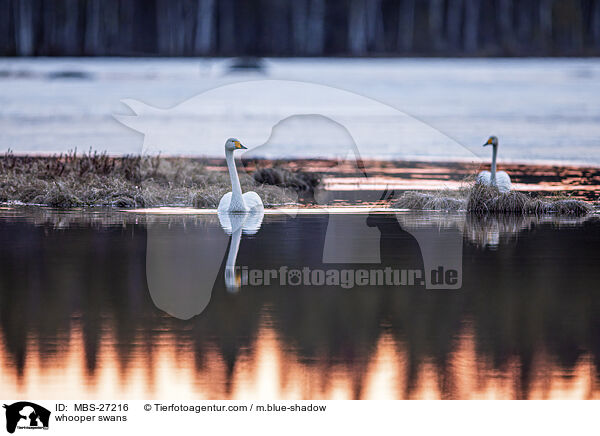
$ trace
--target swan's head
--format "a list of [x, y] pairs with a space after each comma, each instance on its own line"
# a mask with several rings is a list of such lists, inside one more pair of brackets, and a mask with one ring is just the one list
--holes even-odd
[[247, 149], [238, 139], [234, 138], [230, 138], [226, 141], [225, 145], [225, 149], [229, 151], [232, 151], [240, 149]]
[[490, 136], [486, 143], [483, 144], [484, 147], [490, 145], [494, 146], [494, 147], [498, 146], [498, 138], [495, 136]]

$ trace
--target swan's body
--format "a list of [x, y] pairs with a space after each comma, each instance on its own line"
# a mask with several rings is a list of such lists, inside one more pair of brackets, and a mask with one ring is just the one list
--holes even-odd
[[484, 145], [484, 146], [491, 145], [493, 146], [493, 154], [492, 158], [491, 171], [483, 171], [478, 174], [477, 178], [477, 182], [489, 186], [496, 186], [500, 192], [506, 192], [510, 191], [512, 187], [509, 175], [503, 171], [496, 171], [496, 164], [498, 145], [498, 138], [492, 135]]
[[492, 180], [492, 173], [489, 171], [483, 171], [478, 174], [477, 181], [480, 183], [491, 186], [493, 185], [497, 187], [500, 192], [506, 192], [510, 191], [512, 186], [511, 181], [509, 176], [506, 172], [502, 171], [497, 171], [495, 174], [495, 181]]
[[252, 191], [242, 194], [241, 186], [237, 172], [233, 155], [234, 150], [239, 149], [246, 149], [236, 138], [229, 138], [225, 145], [225, 155], [232, 186], [232, 191], [225, 194], [220, 200], [218, 208], [218, 212], [246, 212], [253, 213], [263, 211], [264, 207], [261, 198], [257, 193]]
[[[237, 197], [234, 192], [225, 193], [219, 202], [218, 211], [231, 212], [253, 212], [257, 210], [265, 210], [260, 196], [255, 191], [249, 191]], [[241, 187], [240, 192], [241, 194]]]

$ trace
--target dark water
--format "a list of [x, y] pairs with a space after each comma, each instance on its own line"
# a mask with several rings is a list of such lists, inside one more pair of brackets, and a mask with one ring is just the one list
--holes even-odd
[[[243, 232], [225, 233], [216, 215], [187, 216], [155, 215], [98, 211], [61, 213], [38, 209], [0, 210], [0, 382], [2, 397], [63, 398], [309, 398], [600, 398], [600, 318], [599, 267], [600, 219], [592, 217], [578, 219], [536, 218], [483, 219], [458, 215], [407, 213], [265, 215], [257, 232], [246, 221]], [[458, 270], [460, 289], [429, 289], [427, 281], [399, 286], [374, 283], [349, 287], [279, 283], [255, 286], [244, 281], [241, 270], [317, 269], [334, 270], [408, 269], [428, 274], [432, 258]], [[240, 237], [235, 263], [238, 269], [228, 275], [228, 263]]]

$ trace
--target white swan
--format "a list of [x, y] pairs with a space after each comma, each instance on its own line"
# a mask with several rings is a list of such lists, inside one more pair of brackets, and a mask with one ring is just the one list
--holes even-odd
[[234, 138], [229, 138], [225, 144], [225, 155], [232, 186], [232, 191], [225, 194], [220, 200], [218, 208], [218, 212], [249, 212], [251, 213], [263, 211], [264, 207], [261, 198], [257, 193], [252, 191], [242, 194], [242, 192], [234, 160], [233, 153], [236, 149], [246, 149], [247, 147], [243, 146], [240, 141]]
[[511, 190], [511, 181], [509, 175], [503, 171], [496, 171], [496, 163], [498, 147], [498, 138], [495, 136], [490, 136], [486, 143], [482, 145], [485, 146], [492, 145], [493, 149], [493, 154], [491, 167], [491, 171], [483, 171], [478, 174], [477, 179], [478, 182], [489, 186], [496, 186], [500, 192], [507, 192]]

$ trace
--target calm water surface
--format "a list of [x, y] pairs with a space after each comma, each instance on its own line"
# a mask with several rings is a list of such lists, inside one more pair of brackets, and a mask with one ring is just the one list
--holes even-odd
[[[593, 216], [585, 219], [529, 218], [481, 219], [457, 215], [404, 213], [265, 215], [258, 231], [246, 230], [228, 235], [216, 215], [181, 216], [107, 212], [55, 212], [38, 208], [0, 210], [0, 384], [3, 398], [204, 398], [208, 399], [457, 398], [600, 398], [600, 321], [599, 266], [600, 220]], [[429, 290], [422, 286], [355, 286], [349, 290], [334, 286], [244, 285], [238, 276], [227, 276], [227, 266], [239, 242], [235, 265], [261, 269], [292, 268], [422, 268], [427, 262], [423, 240], [435, 241], [438, 250], [460, 250], [462, 287], [457, 290]], [[323, 254], [331, 240], [345, 252], [327, 254], [338, 263], [323, 263]], [[357, 264], [367, 247], [379, 247], [377, 263], [365, 258]]]

